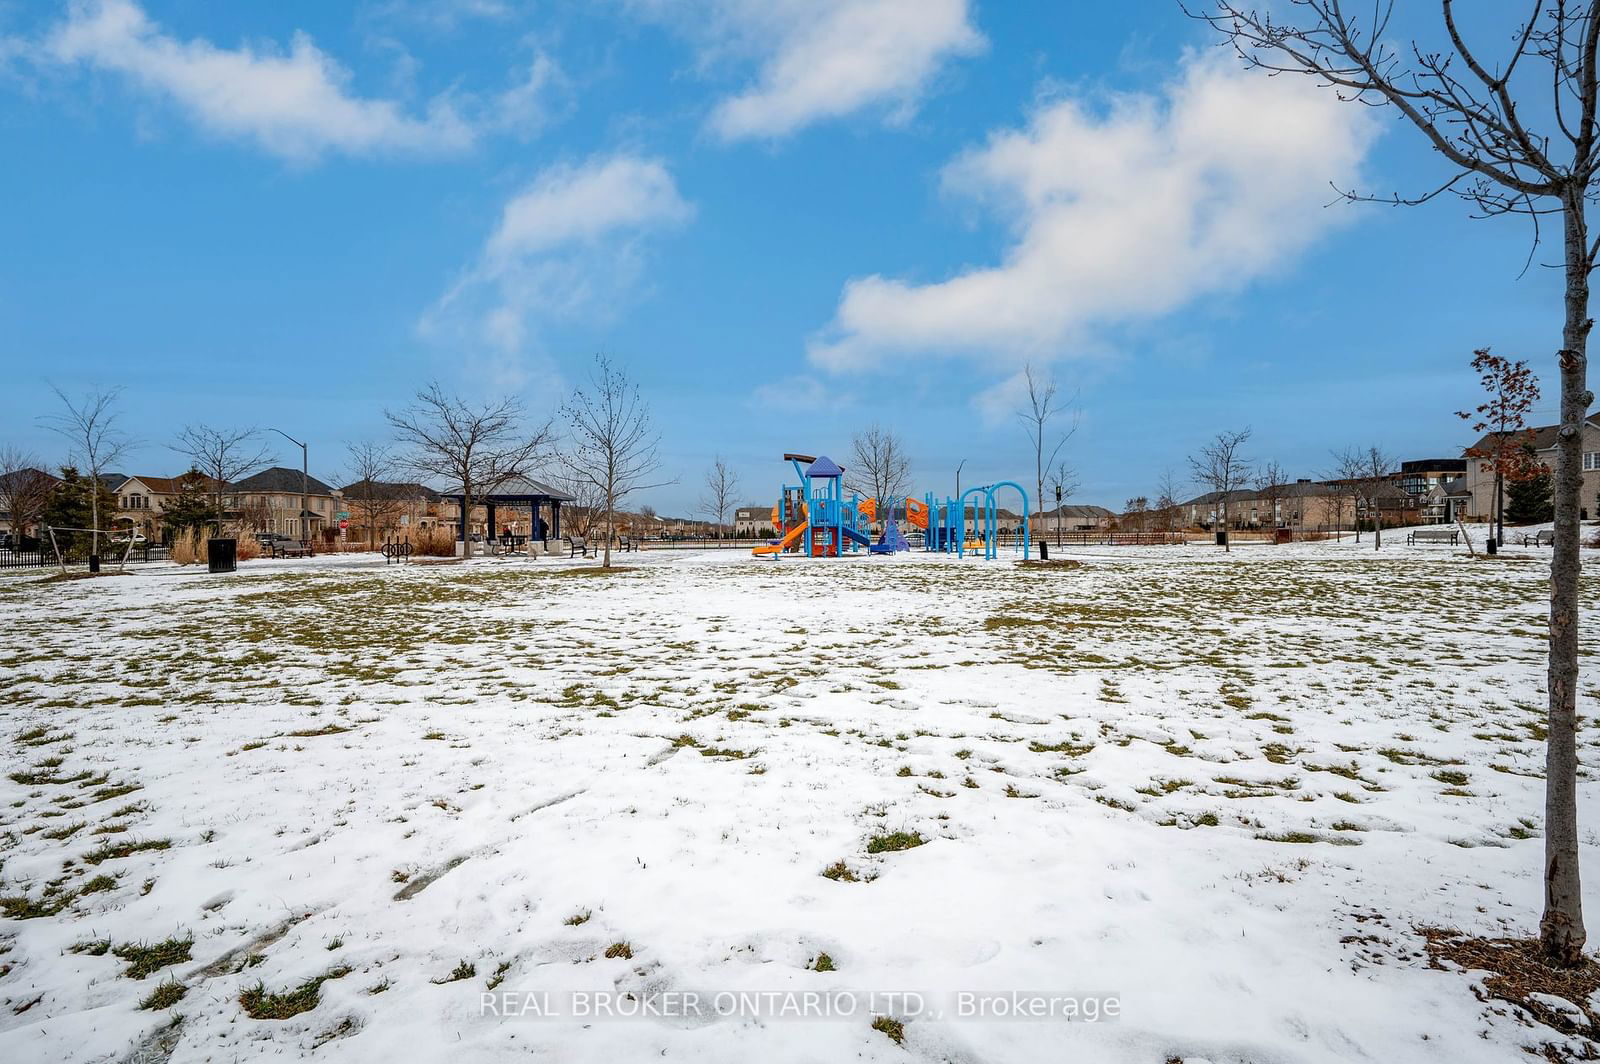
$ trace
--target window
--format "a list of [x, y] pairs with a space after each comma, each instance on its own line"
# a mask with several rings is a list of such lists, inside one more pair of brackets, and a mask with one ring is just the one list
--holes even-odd
[[1582, 467], [1584, 471], [1593, 471], [1600, 470], [1600, 452], [1585, 452], [1583, 455], [1583, 465]]

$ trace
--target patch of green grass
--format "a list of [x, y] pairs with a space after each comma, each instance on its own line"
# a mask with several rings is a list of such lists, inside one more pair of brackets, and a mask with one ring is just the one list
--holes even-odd
[[1464, 772], [1457, 770], [1439, 770], [1431, 774], [1433, 779], [1453, 787], [1463, 787], [1470, 782], [1470, 777]]
[[86, 864], [97, 865], [107, 860], [123, 858], [142, 851], [159, 851], [169, 849], [172, 843], [167, 839], [153, 839], [151, 840], [127, 840], [116, 842], [107, 842], [85, 854], [82, 859]]
[[114, 947], [111, 953], [129, 964], [123, 974], [128, 978], [142, 979], [164, 968], [191, 960], [192, 936], [184, 939], [170, 937], [154, 944], [138, 943], [127, 943]]
[[79, 821], [41, 832], [41, 837], [56, 840], [66, 839], [85, 827], [87, 823]]
[[320, 987], [325, 981], [341, 978], [351, 971], [350, 967], [341, 966], [307, 980], [292, 990], [281, 993], [268, 992], [261, 981], [240, 993], [239, 1001], [246, 1014], [253, 1019], [282, 1020], [312, 1010], [320, 1003]]
[[830, 955], [825, 952], [821, 952], [814, 960], [810, 967], [817, 972], [832, 972], [837, 970], [834, 962]]
[[872, 854], [903, 851], [923, 845], [928, 841], [918, 832], [897, 831], [874, 836], [867, 842], [867, 853]]
[[904, 1023], [887, 1016], [879, 1016], [872, 1021], [871, 1028], [886, 1035], [897, 1045], [902, 1045], [904, 1041]]
[[282, 734], [288, 737], [307, 738], [347, 733], [353, 729], [341, 725], [330, 723], [320, 728], [290, 731]]
[[151, 992], [140, 1004], [140, 1009], [155, 1011], [162, 1010], [170, 1007], [182, 999], [187, 992], [187, 987], [175, 980], [169, 979], [157, 985]]
[[824, 878], [840, 882], [859, 882], [858, 878], [844, 861], [840, 860], [829, 866], [821, 873]]

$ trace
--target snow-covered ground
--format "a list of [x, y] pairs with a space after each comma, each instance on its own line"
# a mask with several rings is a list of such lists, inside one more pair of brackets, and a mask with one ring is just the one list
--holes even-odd
[[[1450, 546], [1409, 547], [1392, 531], [1381, 554], [1357, 544], [1066, 550], [1081, 567], [1044, 569], [925, 556], [767, 562], [734, 551], [628, 554], [613, 574], [559, 559], [397, 567], [352, 557], [251, 563], [223, 578], [165, 565], [96, 581], [1, 575], [0, 854], [0, 1060], [789, 1061], [1505, 1061], [1561, 1037], [1474, 996], [1472, 973], [1429, 969], [1418, 926], [1523, 935], [1538, 924], [1546, 548], [1481, 562]], [[1096, 1022], [962, 1016], [963, 994], [1015, 991], [1117, 1012]], [[572, 1016], [589, 993], [613, 990], [676, 1015]], [[251, 1019], [240, 995], [309, 986], [282, 1019]], [[1599, 801], [1586, 781], [1581, 814], [1592, 886]], [[1584, 709], [1596, 695], [1591, 622], [1585, 634]], [[170, 1008], [140, 1008], [158, 985], [187, 988]], [[871, 1023], [874, 1009], [903, 1022], [903, 1046]], [[753, 991], [812, 991], [836, 998], [729, 998]], [[786, 1017], [784, 1006], [853, 1015]]]

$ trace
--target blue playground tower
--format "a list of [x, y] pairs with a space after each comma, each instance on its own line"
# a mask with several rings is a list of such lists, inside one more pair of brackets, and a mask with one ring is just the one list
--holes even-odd
[[773, 523], [780, 536], [776, 541], [754, 549], [755, 555], [777, 555], [791, 549], [810, 557], [831, 557], [874, 546], [870, 536], [864, 529], [862, 500], [853, 493], [847, 500], [843, 492], [843, 469], [829, 458], [786, 453], [783, 458], [793, 465], [799, 484], [784, 484], [782, 499], [773, 512]]

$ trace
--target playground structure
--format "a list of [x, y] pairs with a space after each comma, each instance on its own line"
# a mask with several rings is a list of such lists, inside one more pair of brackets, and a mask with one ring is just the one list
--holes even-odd
[[[999, 539], [997, 493], [1002, 488], [1014, 488], [1022, 498], [1022, 557], [1028, 557], [1031, 547], [1026, 517], [1030, 508], [1026, 491], [1013, 480], [969, 489], [957, 500], [947, 498], [940, 507], [930, 491], [922, 500], [907, 496], [883, 510], [883, 531], [875, 542], [869, 531], [879, 516], [880, 500], [853, 493], [846, 499], [843, 486], [844, 469], [827, 457], [788, 453], [783, 456], [793, 467], [799, 483], [783, 485], [780, 501], [772, 509], [771, 520], [778, 537], [753, 549], [753, 555], [774, 557], [789, 553], [810, 557], [836, 557], [862, 550], [871, 556], [911, 550], [911, 545], [897, 525], [895, 511], [902, 507], [907, 524], [923, 532], [923, 550], [956, 554], [960, 557], [981, 551], [986, 560], [999, 558]], [[975, 499], [973, 529], [967, 530], [968, 499]]]

